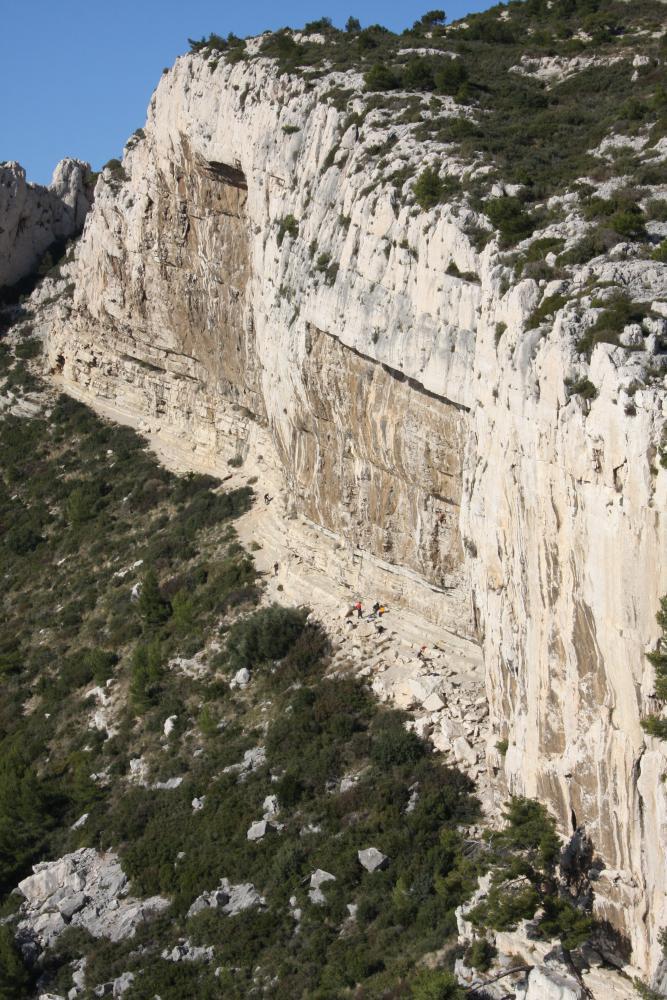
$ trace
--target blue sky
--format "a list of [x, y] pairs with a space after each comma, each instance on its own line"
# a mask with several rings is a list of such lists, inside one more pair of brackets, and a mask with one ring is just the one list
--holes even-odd
[[[377, 0], [252, 0], [234, 3], [206, 0], [70, 0], [25, 0], [4, 6], [0, 39], [0, 160], [18, 160], [25, 167], [30, 180], [48, 184], [55, 164], [67, 154], [89, 161], [97, 169], [111, 157], [120, 155], [126, 138], [144, 122], [146, 108], [163, 67], [170, 66], [177, 55], [188, 50], [187, 38], [232, 31], [241, 36], [286, 26], [301, 27], [306, 21], [328, 16], [341, 27], [351, 13], [364, 24], [381, 23], [396, 31], [409, 25], [426, 11], [441, 4], [406, 0], [400, 4]], [[490, 0], [456, 0], [444, 5], [449, 20], [491, 6]]]

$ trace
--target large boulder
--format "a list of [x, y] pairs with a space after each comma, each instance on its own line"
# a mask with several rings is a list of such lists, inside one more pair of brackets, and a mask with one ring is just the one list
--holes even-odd
[[531, 971], [525, 986], [517, 987], [516, 994], [517, 1000], [583, 1000], [586, 995], [584, 990], [575, 978], [544, 967], [536, 967]]
[[336, 881], [336, 876], [321, 869], [317, 869], [311, 874], [310, 883], [309, 898], [312, 903], [317, 905], [321, 905], [325, 903], [326, 899], [322, 891], [322, 886], [329, 882]]
[[386, 868], [389, 862], [389, 858], [373, 846], [358, 852], [358, 859], [361, 865], [369, 872], [373, 872]]
[[261, 896], [252, 883], [243, 883], [234, 885], [226, 878], [222, 878], [217, 889], [203, 892], [191, 905], [187, 913], [188, 919], [209, 908], [219, 909], [229, 917], [248, 909], [265, 905], [265, 899]]

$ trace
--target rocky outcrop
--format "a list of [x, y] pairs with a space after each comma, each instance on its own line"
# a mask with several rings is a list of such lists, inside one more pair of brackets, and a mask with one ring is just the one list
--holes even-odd
[[24, 951], [34, 958], [50, 946], [68, 926], [81, 927], [95, 937], [105, 937], [112, 941], [119, 941], [134, 934], [138, 925], [169, 906], [169, 900], [156, 896], [141, 900], [128, 896], [129, 883], [114, 852], [100, 854], [94, 849], [86, 848], [64, 856], [56, 861], [37, 864], [33, 868], [34, 873], [19, 884], [18, 889], [25, 899], [20, 909], [17, 927], [17, 937]]
[[[189, 55], [163, 76], [150, 105], [144, 134], [127, 145], [121, 177], [106, 170], [80, 247], [74, 302], [48, 331], [49, 365], [60, 385], [115, 417], [138, 425], [183, 465], [221, 472], [230, 461], [281, 479], [290, 510], [339, 538], [340, 560], [358, 583], [380, 580], [388, 601], [412, 606], [448, 631], [478, 639], [483, 649], [491, 733], [487, 758], [499, 790], [536, 795], [551, 806], [564, 833], [584, 824], [606, 865], [596, 885], [597, 912], [629, 940], [635, 965], [648, 974], [660, 961], [657, 930], [667, 922], [665, 869], [660, 855], [667, 821], [662, 744], [644, 737], [639, 721], [652, 707], [652, 672], [643, 655], [657, 636], [654, 618], [659, 597], [667, 588], [665, 517], [667, 477], [656, 457], [665, 417], [658, 333], [640, 328], [638, 351], [600, 343], [588, 363], [573, 346], [596, 315], [591, 290], [619, 283], [636, 299], [657, 304], [647, 324], [661, 324], [667, 293], [664, 265], [624, 259], [593, 261], [565, 286], [512, 281], [493, 241], [479, 254], [465, 231], [484, 222], [461, 206], [419, 212], [408, 193], [387, 182], [368, 151], [393, 136], [384, 170], [417, 168], [436, 153], [454, 174], [463, 168], [445, 149], [416, 144], [410, 129], [379, 109], [366, 114], [362, 128], [325, 99], [333, 85], [359, 92], [360, 79], [352, 72], [313, 82], [279, 75], [267, 59], [229, 64]], [[526, 320], [542, 297], [561, 291], [572, 301], [547, 323], [532, 330]], [[598, 390], [593, 400], [571, 392], [567, 382], [586, 376]], [[364, 111], [361, 96], [352, 97], [347, 111]]]
[[226, 878], [222, 878], [217, 889], [203, 892], [191, 905], [187, 913], [188, 918], [195, 916], [199, 913], [211, 908], [218, 909], [227, 916], [234, 916], [245, 910], [263, 906], [265, 901], [257, 891], [252, 883], [233, 884]]
[[93, 198], [90, 164], [68, 158], [61, 161], [55, 169], [51, 184], [47, 187], [26, 182], [25, 170], [16, 162], [0, 163], [0, 287], [13, 284], [32, 272], [43, 254], [56, 241], [67, 239], [81, 232]]

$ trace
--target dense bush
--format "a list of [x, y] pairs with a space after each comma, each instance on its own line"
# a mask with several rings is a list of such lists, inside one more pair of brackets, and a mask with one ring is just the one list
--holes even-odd
[[463, 1000], [466, 996], [466, 991], [458, 982], [455, 976], [450, 972], [435, 970], [425, 970], [417, 976], [411, 988], [411, 995], [414, 1000]]
[[647, 311], [647, 306], [633, 302], [624, 292], [616, 292], [610, 299], [595, 304], [604, 306], [603, 310], [577, 343], [577, 349], [582, 353], [590, 355], [596, 343], [609, 343], [619, 345], [619, 335], [628, 324], [641, 322]]
[[497, 954], [497, 949], [486, 937], [476, 938], [465, 955], [466, 962], [470, 967], [480, 972], [486, 972], [490, 967], [494, 958]]
[[13, 929], [8, 925], [0, 925], [0, 1000], [23, 1000], [30, 995], [29, 987], [31, 978], [18, 946], [14, 940]]
[[[667, 701], [667, 594], [661, 598], [660, 605], [656, 618], [661, 630], [661, 634], [654, 650], [647, 655], [655, 670], [655, 696], [662, 701]], [[642, 725], [647, 734], [661, 739], [667, 739], [667, 720], [651, 715], [642, 721]]]
[[426, 167], [418, 177], [413, 186], [413, 192], [416, 200], [422, 209], [429, 210], [444, 201], [458, 190], [458, 182], [453, 178], [441, 177], [436, 167]]
[[138, 603], [139, 614], [148, 629], [153, 629], [162, 625], [167, 621], [172, 612], [171, 604], [162, 596], [156, 574], [154, 569], [149, 569], [145, 575], [141, 587]]
[[250, 616], [235, 623], [230, 630], [227, 640], [227, 652], [230, 668], [235, 671], [244, 668], [258, 667], [268, 662], [282, 659], [292, 648], [304, 631], [309, 609], [298, 609], [286, 608], [275, 604], [257, 611]]
[[2, 744], [2, 758], [0, 762], [0, 892], [5, 892], [12, 888], [17, 880], [24, 875], [31, 861], [45, 845], [48, 834], [59, 818], [55, 797], [49, 793], [34, 771], [31, 758], [35, 751], [35, 747], [21, 746], [18, 740], [5, 739]]
[[654, 250], [651, 255], [653, 260], [662, 263], [667, 263], [667, 239], [665, 239]]
[[406, 718], [398, 712], [379, 716], [373, 732], [373, 738], [371, 752], [371, 758], [380, 768], [385, 769], [400, 765], [416, 763], [426, 752], [426, 744], [413, 732], [406, 730], [405, 725]]
[[279, 221], [277, 239], [278, 246], [282, 245], [285, 235], [289, 235], [293, 239], [298, 236], [299, 229], [298, 222], [292, 214], [288, 214]]
[[512, 796], [504, 811], [505, 827], [489, 837], [493, 853], [491, 887], [486, 897], [468, 914], [472, 923], [481, 929], [512, 930], [523, 920], [531, 920], [540, 909], [537, 933], [547, 939], [558, 938], [565, 949], [576, 948], [591, 936], [594, 926], [590, 912], [575, 903], [560, 886], [555, 876], [561, 847], [553, 819], [539, 802]]
[[484, 208], [493, 226], [500, 232], [501, 246], [506, 247], [514, 244], [532, 235], [537, 225], [536, 220], [526, 211], [522, 202], [516, 197], [505, 196], [490, 199], [485, 203]]

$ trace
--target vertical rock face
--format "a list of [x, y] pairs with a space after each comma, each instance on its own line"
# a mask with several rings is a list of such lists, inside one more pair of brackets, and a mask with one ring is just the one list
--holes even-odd
[[[509, 745], [503, 766], [509, 790], [549, 802], [566, 832], [583, 823], [607, 866], [596, 886], [598, 914], [629, 937], [635, 961], [646, 970], [659, 959], [655, 936], [664, 921], [664, 872], [656, 854], [667, 833], [664, 788], [657, 775], [665, 765], [663, 744], [644, 736], [639, 719], [652, 709], [650, 673], [644, 655], [654, 634], [655, 597], [665, 590], [665, 476], [651, 469], [664, 399], [646, 392], [632, 418], [624, 413], [622, 389], [631, 374], [610, 344], [596, 348], [589, 375], [600, 391], [593, 404], [566, 395], [562, 381], [567, 368], [562, 327], [553, 343], [543, 345], [522, 387], [511, 385], [509, 371], [498, 379], [498, 406], [476, 409], [474, 465], [470, 467], [462, 507], [465, 533], [475, 541], [476, 555], [471, 561], [474, 593], [483, 623], [486, 674], [491, 714]], [[502, 454], [493, 444], [503, 441]]]
[[27, 183], [24, 169], [16, 162], [0, 163], [0, 287], [14, 284], [33, 270], [42, 255], [54, 241], [67, 238], [80, 232], [92, 201], [89, 164], [73, 159], [64, 159], [56, 166], [50, 187]]
[[[48, 353], [53, 372], [67, 389], [148, 430], [194, 465], [220, 471], [230, 458], [252, 455], [280, 471], [294, 509], [333, 532], [354, 552], [411, 574], [402, 596], [449, 630], [480, 637], [495, 738], [509, 740], [504, 762], [488, 748], [501, 789], [538, 796], [551, 805], [564, 832], [584, 823], [607, 866], [597, 885], [599, 912], [630, 940], [635, 964], [647, 972], [658, 962], [657, 930], [667, 922], [665, 874], [658, 848], [665, 835], [664, 750], [641, 733], [640, 718], [650, 707], [652, 676], [643, 654], [656, 637], [655, 610], [667, 583], [665, 561], [665, 474], [655, 457], [665, 418], [661, 383], [636, 390], [631, 410], [626, 392], [650, 358], [607, 345], [596, 346], [588, 375], [599, 391], [593, 402], [568, 392], [564, 383], [582, 364], [572, 346], [588, 320], [580, 310], [561, 313], [549, 331], [526, 330], [526, 319], [541, 294], [535, 281], [508, 285], [493, 243], [478, 255], [465, 234], [465, 210], [422, 214], [377, 176], [364, 148], [394, 135], [394, 151], [417, 166], [423, 153], [381, 110], [367, 115], [362, 136], [323, 97], [333, 85], [358, 87], [356, 75], [333, 74], [316, 84], [278, 76], [268, 60], [228, 65], [185, 56], [163, 77], [150, 105], [145, 134], [127, 144], [123, 178], [106, 171], [80, 245], [75, 301], [48, 333]], [[620, 263], [623, 281], [641, 301], [665, 298], [664, 268]], [[592, 266], [583, 280], [619, 280]]]

